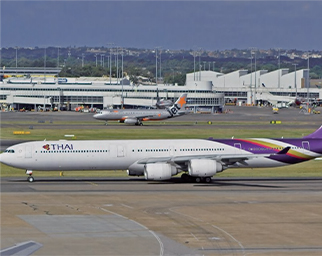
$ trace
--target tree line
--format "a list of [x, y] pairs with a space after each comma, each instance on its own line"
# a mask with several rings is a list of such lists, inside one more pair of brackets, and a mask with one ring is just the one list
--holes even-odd
[[[152, 82], [163, 80], [164, 83], [184, 85], [186, 74], [194, 71], [205, 70], [209, 70], [223, 73], [227, 73], [243, 69], [250, 71], [255, 71], [254, 60], [247, 57], [234, 57], [235, 54], [231, 53], [232, 56], [214, 56], [208, 52], [201, 52], [196, 55], [190, 50], [174, 52], [169, 51], [157, 52], [150, 50], [129, 50], [123, 51], [122, 57], [120, 53], [113, 52], [111, 55], [108, 49], [95, 52], [89, 51], [87, 47], [79, 48], [63, 48], [59, 49], [50, 47], [44, 50], [40, 48], [34, 49], [22, 49], [8, 48], [7, 50], [1, 49], [2, 58], [1, 59], [1, 67], [16, 67], [61, 68], [60, 77], [100, 77], [104, 76], [109, 77], [111, 72], [112, 77], [122, 77], [122, 74], [129, 76], [131, 81], [137, 83], [139, 76], [147, 77], [151, 83]], [[258, 54], [256, 61], [256, 69], [272, 71], [278, 69], [278, 67], [287, 68], [293, 72], [295, 63], [297, 70], [307, 68], [307, 60], [300, 58], [291, 59], [285, 56], [280, 56], [280, 62], [279, 64], [275, 56], [271, 56]], [[315, 79], [322, 78], [322, 59], [312, 58], [310, 61], [310, 78]], [[112, 64], [110, 69], [110, 61]]]

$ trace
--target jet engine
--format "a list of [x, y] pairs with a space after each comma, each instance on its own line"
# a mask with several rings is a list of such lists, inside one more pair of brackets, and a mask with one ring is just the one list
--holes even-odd
[[177, 169], [173, 166], [169, 164], [165, 163], [151, 163], [145, 165], [144, 175], [146, 180], [166, 180], [171, 178], [171, 176], [177, 174]]
[[135, 163], [130, 166], [129, 167], [127, 171], [128, 175], [131, 176], [143, 176], [144, 174], [145, 166], [143, 164], [139, 164]]
[[208, 159], [191, 159], [188, 166], [188, 172], [190, 176], [197, 177], [210, 177], [214, 175], [218, 172], [220, 172], [224, 169], [223, 168], [222, 164], [214, 160]]
[[124, 123], [130, 125], [134, 125], [138, 124], [138, 120], [135, 118], [128, 118], [124, 120]]

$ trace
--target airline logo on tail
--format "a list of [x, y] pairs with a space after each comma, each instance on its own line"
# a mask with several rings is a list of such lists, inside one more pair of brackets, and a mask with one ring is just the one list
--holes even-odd
[[179, 110], [185, 108], [186, 102], [186, 100], [187, 94], [182, 94], [172, 107], [171, 106], [168, 110], [169, 112], [172, 116], [174, 115], [178, 115]]

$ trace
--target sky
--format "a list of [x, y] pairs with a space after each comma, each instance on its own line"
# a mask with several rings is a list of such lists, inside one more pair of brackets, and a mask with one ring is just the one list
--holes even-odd
[[252, 47], [260, 49], [269, 49], [273, 48], [307, 50], [322, 50], [322, 1], [246, 1], [242, 0], [232, 1], [224, 1], [208, 0], [202, 1], [192, 0], [164, 1], [148, 0], [142, 1], [130, 0], [126, 1], [96, 0], [40, 0], [36, 1], [26, 0], [0, 0], [1, 16], [1, 47], [67, 47], [71, 46], [106, 47], [113, 44], [114, 46], [152, 49], [157, 47], [174, 50], [187, 49], [221, 50], [230, 49], [247, 49]]

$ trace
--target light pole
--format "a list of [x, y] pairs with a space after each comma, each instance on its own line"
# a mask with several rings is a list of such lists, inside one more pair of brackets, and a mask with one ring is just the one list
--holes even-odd
[[280, 49], [278, 49], [278, 88], [280, 88]]
[[174, 86], [174, 69], [171, 69], [172, 71], [173, 84]]
[[118, 52], [119, 47], [117, 45], [116, 48], [116, 67], [117, 81], [117, 86], [119, 83], [119, 70], [118, 57], [119, 53]]
[[196, 54], [195, 50], [193, 54], [194, 60], [194, 81], [196, 81], [195, 72], [196, 72], [195, 67], [195, 62]]
[[122, 64], [121, 62], [122, 70], [122, 79], [121, 77], [122, 81], [122, 106], [121, 106], [123, 110], [124, 101], [123, 90], [123, 82], [124, 78], [123, 65], [123, 47], [122, 49], [121, 56], [121, 60]]
[[156, 48], [155, 51], [156, 65], [155, 76], [156, 84], [157, 86], [158, 74], [157, 76], [158, 65], [157, 56], [157, 52], [158, 48]]
[[294, 85], [296, 92], [295, 98], [296, 97], [297, 99], [297, 90], [296, 77], [296, 66], [299, 64], [291, 64], [294, 65], [295, 70], [294, 74], [295, 72], [294, 79]]
[[109, 56], [110, 54], [109, 59], [110, 74], [110, 76], [109, 74], [110, 78], [110, 86], [111, 84], [112, 70], [112, 45], [115, 43], [108, 43], [108, 46], [110, 51], [108, 52], [110, 52]]
[[250, 70], [251, 68], [250, 75], [250, 83], [251, 97], [252, 104], [254, 104], [254, 100], [252, 88], [252, 66], [253, 66], [252, 62], [253, 56], [252, 57], [252, 52], [251, 50], [251, 55], [250, 59], [251, 61], [251, 65]]
[[60, 47], [58, 47], [57, 60], [57, 68], [59, 68], [59, 58], [60, 52], [59, 54], [60, 50]]
[[254, 105], [256, 105], [256, 92], [257, 88], [256, 73], [257, 69], [256, 71], [256, 52], [257, 48], [253, 47], [251, 49], [251, 61], [252, 59], [252, 55], [254, 52], [254, 68], [255, 72], [254, 70], [255, 74], [254, 73], [255, 77], [255, 82], [254, 97]]
[[[161, 62], [162, 58], [161, 60], [162, 56], [162, 52], [161, 47], [159, 53], [160, 51], [160, 74], [159, 72], [160, 78], [162, 78], [162, 71], [161, 66], [162, 60]], [[161, 80], [161, 81], [162, 81], [163, 80]]]
[[201, 65], [200, 60], [201, 54], [201, 50], [200, 48], [199, 57], [199, 77], [198, 81], [201, 81]]
[[46, 81], [46, 48], [45, 46], [44, 55], [44, 81]]
[[[16, 68], [17, 70], [17, 65], [18, 61], [17, 58], [17, 54], [18, 46], [16, 46]], [[17, 71], [16, 70], [16, 72], [17, 72]]]
[[101, 66], [104, 67], [104, 58], [105, 54], [101, 54]]
[[309, 94], [310, 80], [310, 76], [309, 71], [310, 73], [309, 58], [309, 52], [308, 54], [307, 69], [308, 69], [307, 80], [307, 101], [309, 105]]
[[110, 47], [110, 57], [109, 61], [110, 71], [110, 86], [111, 84], [112, 70], [112, 50]]

